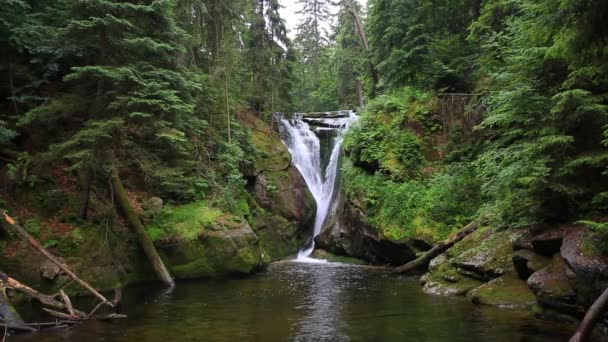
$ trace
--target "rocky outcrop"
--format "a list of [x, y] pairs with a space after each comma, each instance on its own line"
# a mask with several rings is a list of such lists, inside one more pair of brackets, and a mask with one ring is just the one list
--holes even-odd
[[260, 239], [245, 221], [240, 228], [226, 230], [203, 230], [196, 240], [179, 242], [166, 246], [161, 247], [161, 251], [173, 276], [179, 279], [188, 279], [218, 277], [230, 275], [249, 274], [262, 267], [270, 261], [260, 243]]
[[291, 157], [287, 149], [282, 142], [278, 133], [269, 125], [251, 114], [242, 114], [241, 119], [252, 131], [252, 142], [258, 152], [253, 164], [247, 167], [243, 167], [242, 171], [247, 180], [247, 188], [252, 195], [253, 199], [250, 204], [253, 209], [249, 219], [254, 232], [260, 239], [260, 243], [272, 260], [282, 259], [297, 252], [307, 241], [312, 233], [316, 206], [314, 199], [310, 193], [303, 178], [297, 169], [291, 162]]
[[[423, 277], [424, 285], [423, 290], [428, 293], [444, 295], [468, 295], [475, 301], [479, 303], [509, 307], [509, 301], [513, 300], [513, 306], [520, 307], [525, 304], [517, 297], [521, 297], [521, 290], [514, 294], [510, 299], [510, 289], [520, 288], [513, 279], [518, 277], [511, 259], [512, 242], [521, 236], [521, 231], [511, 232], [502, 231], [498, 232], [488, 227], [482, 227], [462, 240], [442, 255], [434, 259], [430, 264], [428, 273]], [[500, 293], [500, 298], [491, 299], [493, 293]], [[518, 280], [522, 284], [525, 289], [525, 282]]]
[[536, 314], [545, 317], [572, 320], [580, 319], [586, 310], [608, 285], [608, 256], [602, 253], [602, 239], [586, 228], [578, 226], [565, 225], [539, 232], [527, 229], [512, 231], [496, 231], [488, 227], [480, 229], [462, 240], [444, 254], [434, 259], [430, 264], [428, 272], [421, 278], [425, 292], [440, 295], [457, 295], [469, 297], [474, 303], [509, 308], [532, 308]]
[[333, 254], [345, 256], [350, 256], [366, 260], [374, 264], [402, 265], [416, 258], [416, 252], [428, 250], [431, 245], [421, 240], [412, 239], [397, 241], [379, 235], [378, 230], [366, 222], [363, 212], [352, 203], [345, 199], [342, 195], [338, 194], [337, 199], [323, 230], [315, 240], [317, 246], [328, 251]]

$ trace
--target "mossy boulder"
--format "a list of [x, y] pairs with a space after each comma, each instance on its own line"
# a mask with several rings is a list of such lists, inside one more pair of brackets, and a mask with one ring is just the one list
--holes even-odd
[[424, 292], [443, 295], [467, 295], [474, 303], [509, 308], [519, 308], [530, 307], [534, 300], [533, 294], [527, 287], [526, 282], [519, 278], [512, 262], [512, 243], [523, 235], [523, 231], [497, 231], [488, 227], [482, 227], [456, 244], [445, 253], [432, 260], [429, 266], [429, 271], [423, 276]]
[[177, 279], [186, 279], [205, 278], [249, 274], [268, 264], [269, 260], [258, 238], [248, 224], [244, 223], [241, 228], [222, 231], [204, 230], [196, 240], [176, 242], [170, 245], [160, 246], [160, 252], [166, 261], [173, 276]]
[[496, 306], [503, 308], [516, 309], [525, 309], [532, 308], [536, 301], [534, 294], [529, 289], [526, 283], [519, 278], [511, 273], [499, 277], [477, 287], [468, 293], [467, 296], [472, 299], [473, 303], [485, 305]]
[[422, 280], [424, 284], [423, 291], [430, 294], [453, 296], [464, 296], [471, 290], [483, 284], [483, 282], [473, 278], [461, 275], [456, 268], [450, 264], [448, 258], [444, 255], [440, 255], [440, 256], [432, 260], [429, 266], [429, 272], [422, 277]]
[[173, 207], [167, 209], [153, 221], [149, 223], [147, 229], [171, 273], [177, 279], [185, 279], [206, 278], [239, 274], [248, 274], [266, 265], [270, 261], [258, 237], [247, 222], [241, 217], [224, 212], [211, 206], [204, 201]]
[[575, 315], [578, 315], [585, 311], [577, 303], [577, 295], [575, 290], [574, 283], [571, 278], [572, 271], [564, 261], [560, 255], [555, 255], [548, 266], [530, 276], [527, 282], [529, 287], [535, 294], [539, 303], [543, 306], [559, 311]]

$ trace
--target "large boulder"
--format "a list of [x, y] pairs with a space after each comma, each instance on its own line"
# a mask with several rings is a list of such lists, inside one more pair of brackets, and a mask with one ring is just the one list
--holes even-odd
[[585, 310], [577, 304], [577, 294], [571, 276], [571, 270], [564, 262], [560, 255], [555, 255], [548, 266], [530, 276], [527, 281], [529, 288], [533, 291], [540, 305], [559, 311], [575, 315], [579, 315]]
[[608, 281], [608, 256], [602, 254], [601, 248], [596, 241], [601, 241], [601, 238], [594, 239], [594, 234], [584, 227], [576, 227], [565, 234], [561, 248], [561, 254], [566, 263], [572, 270], [576, 274], [577, 278], [587, 281], [600, 281], [604, 282]]
[[333, 254], [360, 258], [376, 264], [402, 265], [416, 258], [416, 253], [428, 246], [417, 240], [395, 240], [379, 235], [378, 230], [366, 222], [363, 212], [352, 203], [345, 199], [343, 195], [339, 193], [323, 230], [315, 239], [317, 247], [324, 249]]
[[160, 250], [166, 260], [171, 273], [178, 279], [192, 279], [244, 274], [249, 274], [266, 265], [269, 261], [258, 237], [247, 223], [243, 222], [240, 228], [225, 230], [203, 230], [196, 240], [190, 241], [175, 241], [169, 245], [161, 246]]
[[427, 293], [443, 295], [455, 295], [466, 296], [477, 304], [497, 306], [507, 308], [528, 308], [534, 303], [534, 297], [524, 281], [519, 278], [512, 261], [512, 244], [524, 234], [524, 230], [506, 231], [497, 231], [488, 227], [482, 227], [456, 244], [450, 249], [431, 261], [428, 272], [422, 278], [424, 285], [423, 290]]

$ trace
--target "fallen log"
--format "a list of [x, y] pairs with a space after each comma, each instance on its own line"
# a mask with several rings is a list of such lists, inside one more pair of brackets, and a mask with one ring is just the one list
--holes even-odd
[[461, 229], [452, 237], [440, 243], [418, 258], [408, 263], [394, 269], [393, 273], [407, 273], [413, 271], [427, 268], [431, 260], [438, 256], [452, 247], [453, 245], [478, 229], [480, 225], [480, 221], [473, 221]]
[[588, 310], [576, 331], [572, 337], [570, 338], [569, 342], [580, 342], [588, 340], [589, 336], [598, 320], [601, 318], [602, 314], [606, 311], [608, 303], [608, 287], [596, 300], [591, 306]]
[[138, 239], [139, 243], [153, 268], [158, 278], [166, 285], [173, 288], [175, 285], [174, 281], [159, 255], [152, 241], [148, 235], [142, 222], [130, 202], [126, 191], [121, 181], [118, 170], [114, 168], [111, 172], [111, 185], [118, 205]]
[[[56, 300], [56, 296], [53, 296], [40, 293], [32, 288], [29, 287], [10, 277], [4, 273], [0, 271], [0, 284], [5, 287], [9, 287], [15, 290], [25, 294], [30, 297], [36, 300], [42, 304], [53, 308], [62, 310], [64, 309], [68, 309], [67, 304]], [[86, 316], [83, 312], [73, 309], [75, 314], [78, 316]]]
[[13, 229], [20, 238], [27, 242], [56, 265], [67, 275], [73, 280], [79, 284], [105, 304], [109, 306], [113, 305], [109, 301], [89, 284], [78, 277], [64, 264], [36, 241], [27, 231], [5, 212], [7, 211], [1, 210], [5, 220]]

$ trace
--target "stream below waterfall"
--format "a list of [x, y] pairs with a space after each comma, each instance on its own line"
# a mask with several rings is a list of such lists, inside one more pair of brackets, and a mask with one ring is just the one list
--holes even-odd
[[[130, 317], [114, 322], [88, 322], [80, 326], [9, 338], [9, 341], [34, 342], [68, 341], [278, 341], [565, 341], [573, 327], [536, 319], [521, 312], [476, 306], [466, 299], [459, 297], [440, 297], [423, 294], [417, 278], [393, 275], [386, 270], [332, 263], [320, 264], [283, 262], [273, 264], [264, 272], [247, 278], [202, 281], [180, 282], [172, 293], [165, 293], [162, 288], [150, 285], [127, 288], [124, 293], [123, 312]], [[85, 304], [95, 305], [94, 299], [79, 299], [77, 305], [82, 308]]]

